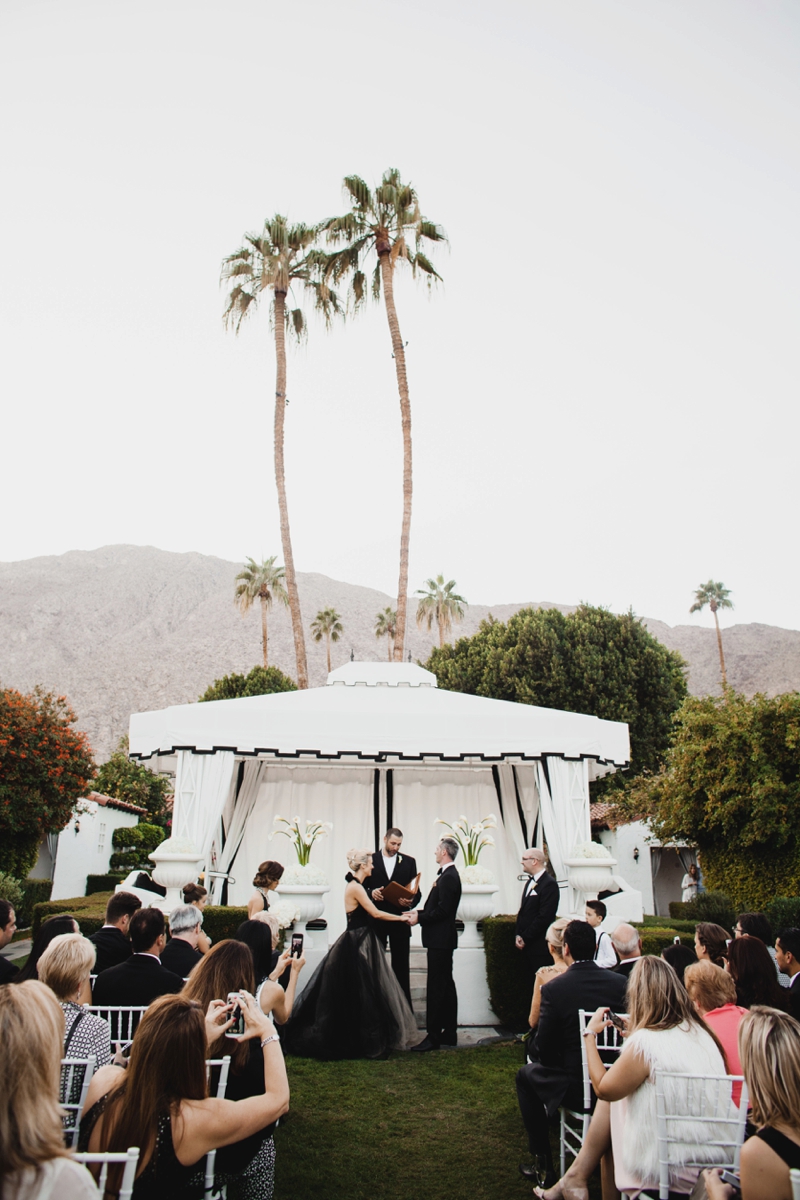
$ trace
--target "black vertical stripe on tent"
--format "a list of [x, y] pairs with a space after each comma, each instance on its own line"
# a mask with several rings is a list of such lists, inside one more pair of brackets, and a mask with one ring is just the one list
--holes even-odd
[[393, 820], [393, 771], [390, 767], [386, 773], [387, 813], [386, 829], [392, 828], [394, 823]]
[[492, 776], [497, 797], [500, 811], [501, 820], [505, 823], [504, 818], [503, 804], [498, 765], [492, 765]]
[[377, 767], [374, 771], [373, 784], [373, 810], [375, 845], [377, 850], [380, 847], [380, 771]]
[[552, 800], [552, 789], [547, 761], [546, 757], [544, 757], [539, 761], [544, 774], [547, 786], [551, 798]]
[[539, 842], [539, 833], [540, 817], [538, 812], [537, 812], [532, 839], [531, 846], [538, 846]]
[[[238, 801], [243, 782], [245, 767], [245, 763], [242, 759], [238, 765], [234, 796], [234, 809]], [[221, 839], [220, 852], [224, 849], [227, 839], [224, 823], [220, 818], [220, 835]]]
[[512, 765], [512, 773], [514, 781], [515, 792], [517, 809], [523, 835], [523, 839], [525, 847], [529, 846], [528, 837], [527, 824], [525, 819], [518, 781], [516, 767]]

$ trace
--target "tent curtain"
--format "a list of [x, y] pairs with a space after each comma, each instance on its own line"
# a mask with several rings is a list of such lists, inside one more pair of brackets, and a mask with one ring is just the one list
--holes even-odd
[[[240, 765], [240, 779], [238, 793], [225, 807], [225, 840], [221, 850], [217, 854], [217, 864], [215, 869], [226, 874], [230, 873], [243, 839], [246, 826], [254, 808], [266, 766], [265, 761], [250, 759]], [[215, 902], [222, 889], [223, 879], [214, 879], [213, 899]]]
[[235, 771], [235, 757], [231, 751], [223, 751], [210, 755], [196, 755], [188, 751], [178, 751], [171, 837], [190, 840], [197, 848], [204, 861], [209, 857], [211, 843], [228, 800]]
[[663, 852], [661, 847], [651, 847], [651, 878], [654, 885], [661, 866]]
[[684, 870], [688, 874], [689, 868], [692, 864], [696, 864], [696, 854], [694, 850], [686, 847], [675, 847]]

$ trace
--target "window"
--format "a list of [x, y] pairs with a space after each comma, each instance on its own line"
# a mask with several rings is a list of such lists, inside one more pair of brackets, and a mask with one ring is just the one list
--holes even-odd
[[98, 854], [103, 853], [105, 849], [106, 829], [106, 823], [99, 823], [98, 843], [97, 850]]

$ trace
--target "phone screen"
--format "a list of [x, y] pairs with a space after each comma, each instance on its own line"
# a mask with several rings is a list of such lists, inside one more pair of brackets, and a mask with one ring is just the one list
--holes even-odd
[[621, 1018], [619, 1015], [610, 1010], [609, 1011], [609, 1018], [614, 1026], [621, 1031], [624, 1032], [626, 1028], [625, 1022]]
[[304, 938], [304, 934], [292, 934], [291, 947], [291, 955], [299, 958], [302, 954]]
[[245, 1032], [245, 1027], [244, 1016], [239, 1003], [240, 998], [238, 993], [229, 993], [227, 998], [229, 1004], [233, 1005], [231, 1015], [234, 1020], [234, 1024], [226, 1032], [225, 1036], [232, 1038], [239, 1038], [243, 1036]]

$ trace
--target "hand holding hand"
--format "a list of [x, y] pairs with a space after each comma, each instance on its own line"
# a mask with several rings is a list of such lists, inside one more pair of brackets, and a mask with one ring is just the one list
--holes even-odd
[[404, 920], [406, 920], [409, 925], [413, 926], [418, 924], [418, 914], [415, 912], [410, 912], [404, 915]]
[[371, 896], [373, 902], [378, 901], [378, 902], [383, 901], [383, 888], [378, 888], [372, 891]]
[[516, 935], [515, 940], [515, 944], [516, 948], [520, 950], [524, 949], [524, 941], [520, 935]]

